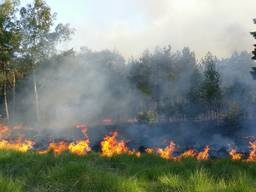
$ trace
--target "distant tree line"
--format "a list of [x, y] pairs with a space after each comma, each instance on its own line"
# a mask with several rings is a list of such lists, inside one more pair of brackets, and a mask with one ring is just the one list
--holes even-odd
[[[101, 105], [97, 113], [99, 118], [110, 116], [121, 121], [126, 118], [135, 117], [142, 122], [170, 121], [175, 118], [199, 120], [215, 118], [221, 119], [227, 123], [227, 127], [239, 127], [240, 119], [251, 116], [255, 106], [255, 93], [254, 84], [248, 74], [253, 64], [250, 54], [246, 52], [234, 53], [230, 58], [220, 59], [209, 53], [199, 62], [196, 58], [195, 53], [186, 47], [180, 51], [173, 51], [171, 46], [157, 48], [153, 51], [145, 51], [139, 58], [126, 60], [117, 52], [108, 50], [94, 51], [84, 47], [78, 52], [67, 50], [61, 53], [56, 50], [57, 43], [70, 39], [73, 31], [67, 24], [55, 24], [55, 15], [44, 0], [36, 0], [24, 7], [20, 7], [18, 1], [5, 0], [0, 6], [0, 83], [2, 114], [2, 118], [8, 121], [18, 119], [17, 115], [27, 108], [32, 108], [31, 116], [37, 121], [53, 115], [49, 112], [54, 106], [43, 105], [55, 89], [66, 94], [67, 90], [61, 90], [60, 87], [72, 87], [69, 96], [69, 106], [76, 106], [80, 108], [91, 105], [91, 109], [96, 110], [95, 103], [89, 102], [92, 98], [97, 100]], [[26, 100], [23, 95], [34, 95]], [[104, 92], [104, 99], [99, 96]], [[77, 86], [78, 83], [86, 86]], [[47, 92], [48, 96], [44, 96]]]

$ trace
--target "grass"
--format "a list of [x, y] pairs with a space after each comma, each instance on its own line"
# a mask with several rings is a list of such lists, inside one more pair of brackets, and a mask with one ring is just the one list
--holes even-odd
[[143, 154], [140, 158], [125, 155], [109, 158], [104, 158], [96, 153], [90, 153], [87, 157], [82, 157], [65, 153], [59, 156], [51, 154], [43, 155], [39, 155], [32, 152], [23, 154], [11, 151], [0, 151], [0, 192], [79, 192], [83, 191], [90, 192], [170, 192], [219, 192], [223, 191], [234, 192], [250, 192], [256, 191], [256, 163], [247, 163], [239, 161], [232, 161], [228, 159], [202, 161], [198, 161], [194, 159], [186, 159], [177, 162], [164, 160], [156, 156]]

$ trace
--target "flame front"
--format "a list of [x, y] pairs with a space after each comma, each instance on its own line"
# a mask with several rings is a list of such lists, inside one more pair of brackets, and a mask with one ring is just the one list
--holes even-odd
[[68, 148], [71, 153], [82, 156], [87, 154], [90, 150], [91, 152], [91, 149], [89, 145], [90, 143], [88, 139], [84, 140], [82, 140], [77, 142], [73, 142], [69, 144]]
[[250, 146], [251, 150], [248, 157], [247, 161], [256, 161], [256, 141], [252, 142], [250, 142]]
[[232, 160], [241, 160], [242, 158], [242, 154], [237, 152], [235, 149], [232, 149], [229, 153], [230, 156]]
[[12, 142], [7, 140], [1, 140], [0, 143], [0, 149], [8, 150], [12, 150], [22, 152], [24, 153], [27, 152], [32, 149], [34, 142], [30, 140], [26, 140], [22, 141], [18, 139], [18, 140]]
[[173, 155], [174, 150], [175, 152], [176, 144], [174, 142], [170, 142], [170, 144], [166, 147], [164, 149], [160, 148], [157, 149], [157, 153], [159, 154], [161, 158], [169, 160], [172, 160], [170, 159], [174, 160], [176, 159]]
[[209, 146], [206, 146], [203, 151], [199, 152], [196, 158], [199, 160], [208, 160], [208, 158], [209, 154], [208, 154], [210, 149]]
[[190, 149], [182, 153], [179, 157], [180, 158], [197, 157], [195, 156], [197, 156], [197, 152], [193, 149]]
[[150, 155], [154, 153], [154, 149], [150, 148], [146, 148], [145, 151], [146, 153]]
[[118, 141], [117, 140], [117, 132], [113, 132], [110, 136], [108, 135], [104, 137], [103, 142], [102, 140], [100, 144], [101, 146], [101, 152], [102, 156], [111, 157], [115, 155], [118, 155], [126, 153], [129, 151], [127, 145], [126, 147], [126, 142], [124, 140]]
[[[9, 127], [0, 123], [0, 150], [11, 150], [18, 151], [24, 153], [33, 150], [40, 154], [45, 154], [51, 152], [57, 155], [59, 155], [64, 152], [69, 152], [78, 155], [83, 156], [87, 154], [91, 151], [90, 141], [87, 135], [87, 126], [82, 123], [75, 126], [80, 129], [85, 138], [83, 140], [79, 140], [70, 142], [66, 141], [53, 142], [49, 143], [47, 149], [43, 150], [36, 150], [32, 148], [36, 142], [27, 138], [22, 132], [23, 130], [21, 125]], [[129, 149], [126, 144], [126, 140], [117, 140], [118, 132], [113, 132], [112, 134], [106, 135], [100, 143], [101, 151], [101, 155], [105, 157], [110, 157], [123, 154], [132, 155], [137, 157], [141, 157], [141, 152], [134, 149]], [[175, 160], [175, 161], [190, 157], [195, 158], [198, 160], [209, 160], [209, 146], [206, 146], [203, 151], [199, 152], [192, 148], [184, 152], [177, 156], [173, 155], [176, 149], [176, 145], [174, 142], [170, 142], [169, 145], [164, 148], [146, 148], [145, 152], [150, 155], [155, 153], [159, 155], [161, 158], [169, 160]], [[249, 145], [250, 151], [248, 157], [245, 161], [248, 162], [252, 161], [256, 161], [256, 141], [252, 142], [249, 142], [250, 146]], [[231, 160], [243, 160], [243, 154], [238, 152], [233, 148], [229, 153]], [[16, 131], [14, 130], [19, 130], [19, 135], [18, 139], [12, 140], [10, 139], [11, 131]]]
[[59, 155], [65, 151], [69, 150], [68, 149], [68, 143], [64, 141], [59, 141], [61, 142], [55, 142], [49, 143], [49, 145], [47, 149], [46, 150], [42, 150], [37, 153], [41, 154], [45, 154], [49, 152], [54, 152], [54, 154]]

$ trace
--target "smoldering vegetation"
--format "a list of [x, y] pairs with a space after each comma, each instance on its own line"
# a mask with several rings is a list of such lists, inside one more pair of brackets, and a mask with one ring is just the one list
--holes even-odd
[[36, 121], [33, 95], [30, 91], [33, 87], [30, 75], [19, 81], [16, 96], [19, 100], [15, 104], [15, 121], [24, 123], [39, 130], [48, 130], [48, 135], [54, 135], [59, 138], [79, 136], [78, 133], [67, 131], [79, 122], [88, 125], [88, 133], [92, 143], [96, 145], [105, 135], [112, 131], [118, 130], [120, 138], [125, 138], [133, 147], [148, 146], [157, 146], [166, 145], [167, 141], [174, 140], [182, 146], [201, 146], [207, 144], [222, 146], [248, 145], [247, 136], [255, 135], [255, 130], [253, 126], [255, 122], [255, 84], [249, 72], [254, 63], [251, 59], [251, 55], [247, 52], [235, 53], [230, 57], [219, 59], [209, 53], [202, 59], [198, 61], [194, 53], [188, 48], [175, 52], [169, 47], [157, 48], [152, 52], [146, 51], [140, 58], [125, 60], [118, 52], [109, 50], [93, 51], [84, 47], [79, 53], [72, 50], [55, 55], [43, 61], [36, 70], [38, 88], [40, 115], [40, 122]]

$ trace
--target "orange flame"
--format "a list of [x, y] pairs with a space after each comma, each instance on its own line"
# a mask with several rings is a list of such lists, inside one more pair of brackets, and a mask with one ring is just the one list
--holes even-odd
[[118, 155], [123, 154], [128, 152], [128, 148], [127, 148], [125, 140], [117, 141], [117, 132], [113, 132], [111, 136], [108, 135], [104, 137], [103, 142], [102, 140], [100, 144], [101, 146], [101, 152], [102, 156], [111, 157], [115, 155]]
[[129, 149], [127, 153], [129, 154], [127, 155], [134, 155], [139, 158], [141, 156], [141, 152], [137, 151], [134, 149], [130, 150]]
[[208, 158], [209, 154], [208, 154], [210, 149], [209, 146], [206, 146], [203, 151], [199, 152], [196, 158], [199, 160], [208, 160]]
[[65, 151], [69, 150], [68, 149], [68, 143], [64, 141], [59, 141], [61, 142], [54, 142], [50, 143], [47, 149], [45, 150], [38, 151], [39, 154], [45, 154], [49, 152], [53, 152], [57, 155], [59, 155]]
[[49, 144], [48, 149], [44, 150], [38, 151], [39, 154], [45, 154], [51, 151], [55, 153], [57, 155], [59, 155], [65, 151], [69, 151], [69, 152], [77, 155], [81, 155], [81, 156], [85, 155], [90, 151], [91, 151], [89, 138], [88, 138], [87, 134], [87, 130], [86, 126], [82, 124], [79, 124], [75, 127], [81, 129], [82, 132], [85, 137], [85, 140], [75, 141], [70, 143], [63, 141], [57, 142], [53, 142]]
[[255, 161], [256, 159], [256, 141], [252, 142], [249, 142], [250, 144], [251, 151], [250, 151], [247, 161]]
[[12, 150], [22, 152], [24, 153], [27, 152], [32, 149], [32, 148], [34, 144], [34, 142], [30, 140], [28, 140], [22, 141], [18, 139], [19, 140], [15, 140], [17, 141], [12, 142], [5, 140], [1, 140], [0, 143], [0, 149], [8, 150]]
[[174, 142], [170, 142], [170, 144], [165, 148], [164, 149], [160, 148], [157, 149], [157, 153], [159, 154], [161, 158], [169, 160], [172, 160], [170, 159], [174, 160], [176, 159], [173, 155], [174, 150], [175, 152], [176, 144]]
[[154, 149], [150, 148], [146, 148], [145, 151], [146, 153], [150, 155], [154, 153]]
[[190, 149], [182, 153], [179, 157], [180, 158], [197, 157], [195, 156], [197, 156], [197, 152], [193, 149]]
[[242, 154], [237, 152], [235, 149], [232, 149], [229, 153], [230, 156], [232, 160], [241, 160], [242, 158]]
[[90, 150], [91, 152], [91, 149], [89, 145], [90, 144], [89, 139], [85, 139], [87, 140], [82, 140], [77, 142], [73, 142], [69, 144], [68, 148], [71, 153], [82, 156], [87, 154]]

